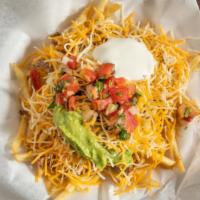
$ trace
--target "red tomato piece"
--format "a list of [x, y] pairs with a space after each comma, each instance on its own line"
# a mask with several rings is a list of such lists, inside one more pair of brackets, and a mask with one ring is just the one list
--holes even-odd
[[79, 88], [79, 84], [76, 82], [71, 83], [68, 87], [67, 85], [67, 89], [70, 91], [73, 91], [74, 93], [78, 92]]
[[32, 69], [30, 72], [30, 76], [33, 86], [35, 89], [35, 90], [39, 90], [40, 89], [42, 85], [41, 76], [39, 72], [35, 69]]
[[188, 117], [183, 119], [186, 120], [184, 121], [191, 122], [193, 118], [193, 117]]
[[105, 114], [106, 116], [110, 116], [117, 112], [118, 112], [118, 107], [120, 107], [116, 104], [111, 103], [111, 104], [108, 105], [105, 111]]
[[105, 83], [107, 87], [107, 88], [111, 88], [116, 86], [119, 87], [123, 87], [127, 85], [126, 83], [127, 83], [126, 79], [121, 77], [117, 78], [115, 77], [111, 77], [107, 79]]
[[71, 75], [68, 74], [64, 74], [60, 79], [60, 81], [65, 81], [69, 83], [71, 83], [75, 80], [74, 79]]
[[110, 98], [106, 98], [108, 99], [103, 99], [93, 100], [92, 104], [95, 110], [101, 111], [105, 110], [107, 106], [111, 103], [112, 103], [112, 99]]
[[91, 84], [89, 85], [87, 85], [86, 88], [86, 94], [89, 99], [97, 99], [99, 96], [97, 89], [97, 87], [96, 87]]
[[74, 81], [75, 82], [73, 82], [69, 85], [67, 86], [64, 92], [65, 97], [68, 97], [74, 95], [77, 91], [78, 93], [79, 87], [78, 83]]
[[82, 71], [83, 78], [88, 82], [90, 83], [95, 81], [97, 77], [97, 75], [95, 71], [90, 69], [84, 68]]
[[64, 104], [64, 97], [63, 93], [59, 93], [57, 94], [56, 95], [55, 101], [57, 103], [55, 104], [62, 105]]
[[98, 76], [98, 78], [109, 78], [114, 72], [114, 64], [110, 63], [106, 63], [102, 64], [99, 68], [97, 72]]
[[107, 89], [103, 89], [102, 92], [102, 98], [104, 98], [104, 99], [109, 97], [109, 89], [105, 88]]
[[125, 102], [122, 106], [123, 110], [126, 111], [130, 108], [132, 107], [132, 103], [129, 101], [130, 102]]
[[110, 115], [109, 114], [108, 120], [110, 125], [115, 125], [117, 122], [119, 118], [118, 110], [117, 110], [114, 112]]
[[132, 133], [136, 127], [137, 127], [138, 123], [135, 117], [136, 116], [134, 116], [128, 111], [126, 111], [125, 114], [125, 119], [124, 126], [126, 130], [128, 133]]
[[76, 69], [77, 67], [77, 63], [74, 61], [72, 60], [68, 62], [67, 65], [70, 69]]
[[68, 61], [67, 65], [70, 69], [75, 70], [73, 69], [77, 69], [78, 65], [77, 60], [76, 62], [76, 57], [74, 56], [70, 56], [70, 61]]
[[107, 89], [108, 87], [108, 89], [113, 87], [116, 86], [115, 83], [115, 77], [111, 76], [113, 77], [108, 77], [110, 78], [106, 79], [105, 83]]
[[114, 81], [116, 86], [121, 87], [127, 86], [126, 85], [127, 82], [125, 78], [121, 77], [117, 78], [115, 78]]
[[132, 98], [136, 91], [136, 87], [135, 84], [129, 84], [128, 86], [129, 94], [129, 98]]
[[74, 96], [70, 96], [68, 100], [68, 104], [69, 110], [75, 110], [76, 106], [76, 97]]
[[129, 96], [129, 91], [127, 87], [112, 87], [114, 88], [110, 88], [109, 92], [112, 99], [114, 103], [118, 103], [122, 104], [126, 102], [127, 100], [128, 102]]

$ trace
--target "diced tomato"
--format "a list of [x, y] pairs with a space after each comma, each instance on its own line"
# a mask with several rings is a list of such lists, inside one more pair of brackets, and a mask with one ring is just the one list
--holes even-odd
[[42, 82], [40, 74], [36, 69], [32, 69], [30, 72], [30, 76], [33, 86], [35, 89], [35, 90], [39, 90], [41, 88], [42, 84]]
[[78, 83], [74, 81], [75, 82], [70, 83], [66, 88], [64, 92], [65, 97], [68, 97], [74, 95], [77, 91], [78, 93], [79, 87]]
[[97, 87], [94, 86], [90, 84], [90, 86], [89, 84], [86, 88], [86, 94], [89, 99], [97, 99], [99, 96], [98, 92]]
[[102, 64], [99, 68], [97, 72], [98, 76], [98, 78], [109, 78], [114, 72], [114, 64], [110, 63], [106, 63]]
[[76, 62], [76, 57], [74, 56], [70, 56], [70, 61], [67, 62], [67, 65], [69, 68], [75, 70], [73, 69], [77, 69], [78, 65], [77, 60]]
[[124, 126], [126, 130], [128, 133], [132, 133], [135, 128], [137, 127], [138, 123], [134, 115], [132, 115], [129, 111], [125, 111], [125, 117]]
[[114, 77], [112, 76], [113, 77], [109, 77], [108, 80], [107, 78], [105, 82], [106, 88], [110, 88], [114, 86], [115, 86], [114, 83]]
[[135, 84], [129, 84], [128, 86], [129, 94], [129, 98], [132, 98], [136, 91], [136, 87]]
[[75, 82], [71, 83], [68, 87], [67, 85], [67, 88], [69, 91], [73, 91], [74, 93], [78, 92], [79, 88], [79, 84], [78, 83], [74, 81]]
[[105, 114], [106, 116], [110, 116], [117, 111], [118, 107], [118, 105], [116, 104], [110, 103], [107, 107], [105, 111]]
[[112, 99], [110, 98], [106, 98], [108, 99], [103, 99], [93, 100], [92, 104], [95, 110], [101, 111], [105, 110], [107, 106], [111, 103], [112, 103]]
[[77, 67], [77, 63], [74, 61], [72, 60], [67, 63], [67, 64], [70, 69], [76, 69]]
[[95, 81], [97, 77], [97, 75], [95, 71], [90, 69], [84, 68], [82, 71], [83, 78], [88, 82], [90, 83]]
[[119, 118], [118, 110], [116, 110], [116, 111], [109, 115], [108, 120], [110, 126], [111, 124], [111, 126], [116, 124]]
[[105, 88], [107, 89], [103, 89], [101, 95], [102, 93], [102, 98], [104, 98], [104, 99], [109, 97], [110, 93], [109, 95], [109, 89]]
[[59, 93], [57, 94], [56, 95], [55, 101], [57, 103], [55, 104], [62, 105], [64, 104], [64, 97], [63, 93]]
[[179, 105], [178, 110], [178, 117], [180, 121], [183, 120], [187, 122], [191, 122], [192, 120], [197, 114], [192, 107], [188, 106], [184, 104], [180, 104], [182, 105]]
[[78, 58], [74, 55], [70, 55], [70, 58], [74, 60], [76, 60]]
[[187, 122], [191, 122], [194, 117], [191, 117], [191, 116], [183, 119]]
[[67, 83], [71, 83], [75, 80], [74, 79], [71, 75], [67, 74], [64, 74], [60, 79], [60, 81], [66, 81]]
[[123, 87], [124, 85], [125, 87], [127, 82], [125, 78], [121, 77], [117, 78], [115, 78], [115, 82], [116, 86], [121, 87], [122, 86]]
[[105, 83], [107, 87], [107, 88], [118, 87], [123, 87], [127, 85], [126, 83], [127, 83], [126, 79], [121, 77], [117, 78], [115, 77], [111, 77], [107, 79]]
[[114, 88], [110, 88], [109, 92], [112, 99], [114, 103], [118, 103], [122, 104], [126, 102], [127, 100], [128, 102], [129, 96], [129, 91], [127, 87], [112, 87]]
[[68, 106], [69, 110], [75, 110], [76, 106], [76, 96], [70, 96], [68, 100]]
[[123, 110], [126, 111], [132, 107], [132, 103], [129, 101], [125, 102], [122, 106]]

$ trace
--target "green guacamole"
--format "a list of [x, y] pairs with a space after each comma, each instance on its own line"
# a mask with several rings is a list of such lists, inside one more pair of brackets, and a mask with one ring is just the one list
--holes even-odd
[[112, 154], [106, 149], [98, 142], [96, 137], [95, 134], [85, 127], [83, 126], [82, 121], [82, 117], [80, 113], [73, 111], [67, 111], [61, 107], [57, 105], [54, 109], [53, 117], [53, 121], [56, 126], [61, 130], [63, 134], [72, 146], [83, 156], [93, 161], [98, 169], [103, 170], [109, 161], [109, 160], [116, 164], [117, 162], [122, 163], [128, 165], [132, 163], [132, 157], [131, 153], [127, 153], [127, 151], [121, 156], [116, 155], [112, 153]]

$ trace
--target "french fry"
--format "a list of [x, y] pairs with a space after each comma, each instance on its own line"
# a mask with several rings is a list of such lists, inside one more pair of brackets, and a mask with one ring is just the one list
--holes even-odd
[[29, 96], [28, 85], [26, 77], [24, 73], [18, 66], [19, 65], [13, 64], [11, 65], [16, 77], [17, 77], [18, 80], [20, 84], [20, 88], [21, 86], [23, 96], [27, 97]]
[[20, 151], [20, 149], [23, 137], [24, 137], [27, 127], [27, 118], [25, 116], [21, 116], [21, 117], [20, 121], [17, 135], [12, 144], [12, 153], [14, 154], [18, 154]]
[[14, 154], [15, 159], [20, 162], [23, 162], [29, 160], [29, 159], [32, 155], [32, 152], [30, 151], [26, 153], [24, 153]]
[[90, 4], [92, 5], [87, 6], [81, 13], [78, 17], [76, 21], [79, 21], [77, 22], [81, 23], [85, 21], [89, 18], [94, 17], [94, 12], [100, 16], [104, 14], [103, 13], [108, 2], [108, 0], [101, 0], [97, 2], [96, 5]]
[[31, 157], [32, 153], [31, 151], [24, 153], [20, 153], [21, 148], [21, 144], [23, 141], [24, 136], [26, 132], [27, 126], [28, 124], [26, 116], [22, 116], [20, 120], [18, 131], [16, 138], [13, 140], [12, 147], [11, 146], [12, 153], [16, 160], [21, 162], [25, 161]]
[[164, 156], [161, 162], [161, 166], [162, 164], [163, 166], [168, 168], [169, 166], [169, 168], [174, 166], [175, 165], [175, 161], [170, 159], [171, 158], [169, 158], [165, 156]]
[[85, 8], [83, 10], [79, 16], [77, 17], [76, 21], [80, 23], [81, 23], [87, 20], [88, 16], [88, 14], [92, 8], [92, 5], [90, 5]]
[[106, 5], [104, 12], [105, 17], [107, 18], [113, 15], [113, 13], [114, 13], [120, 9], [121, 8], [121, 4], [117, 3], [108, 3], [110, 4]]
[[178, 168], [182, 173], [183, 171], [184, 173], [185, 169], [180, 153], [178, 149], [178, 145], [177, 144], [176, 139], [175, 137], [173, 145], [174, 147], [174, 153], [176, 161], [176, 164]]
[[195, 71], [200, 68], [200, 55], [195, 56], [193, 59], [192, 59], [190, 63], [190, 68], [191, 66], [192, 71]]
[[101, 10], [99, 11], [104, 12], [106, 6], [108, 2], [108, 0], [99, 0], [96, 6], [98, 10]]

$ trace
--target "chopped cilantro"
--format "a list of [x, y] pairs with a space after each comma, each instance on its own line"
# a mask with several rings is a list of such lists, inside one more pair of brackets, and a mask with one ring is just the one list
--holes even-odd
[[188, 118], [190, 116], [191, 110], [189, 107], [186, 107], [184, 113], [184, 118]]
[[56, 105], [55, 101], [51, 101], [53, 102], [50, 104], [49, 103], [48, 109], [53, 109]]
[[120, 97], [123, 95], [122, 92], [117, 92], [116, 95]]
[[137, 90], [135, 94], [137, 97], [141, 97], [143, 95], [139, 92]]
[[61, 68], [60, 73], [60, 75], [64, 75], [66, 73], [65, 68]]
[[109, 87], [112, 87], [113, 85], [113, 81], [111, 79], [109, 82]]
[[123, 113], [122, 112], [119, 116], [119, 118], [124, 119], [125, 118], [125, 114]]
[[106, 80], [106, 78], [104, 77], [100, 77], [99, 80], [104, 83]]
[[134, 96], [132, 100], [133, 105], [136, 105], [138, 101], [138, 98]]
[[56, 93], [62, 92], [62, 91], [64, 87], [64, 81], [61, 81], [55, 85], [54, 90]]
[[138, 100], [142, 95], [138, 92], [137, 91], [133, 97], [132, 101], [133, 105], [136, 105], [138, 102]]
[[128, 140], [130, 138], [130, 134], [124, 129], [121, 129], [121, 130], [119, 134], [119, 138], [122, 140]]
[[95, 84], [96, 88], [97, 86], [98, 93], [100, 93], [102, 91], [104, 87], [104, 83], [101, 81], [97, 81]]

